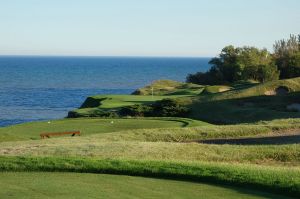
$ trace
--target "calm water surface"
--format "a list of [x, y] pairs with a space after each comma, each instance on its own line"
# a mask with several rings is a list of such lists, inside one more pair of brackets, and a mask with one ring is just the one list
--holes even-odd
[[56, 119], [65, 117], [68, 111], [73, 109], [79, 107], [87, 96], [99, 94], [128, 94], [138, 88], [150, 83], [154, 80], [161, 79], [171, 79], [180, 81], [184, 81], [187, 74], [199, 71], [205, 71], [209, 68], [208, 64], [209, 58], [135, 58], [113, 57], [28, 57], [6, 56], [0, 56], [0, 126], [4, 126], [31, 121]]

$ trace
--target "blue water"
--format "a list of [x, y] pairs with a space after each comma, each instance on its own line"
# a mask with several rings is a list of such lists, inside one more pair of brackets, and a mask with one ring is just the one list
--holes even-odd
[[209, 58], [136, 58], [114, 57], [34, 57], [0, 56], [0, 126], [4, 126], [31, 121], [56, 119], [65, 117], [68, 111], [73, 109], [79, 107], [87, 96], [99, 94], [128, 94], [138, 88], [150, 83], [154, 80], [161, 79], [169, 79], [181, 81], [185, 81], [187, 74], [199, 71], [205, 71], [209, 68], [208, 64]]

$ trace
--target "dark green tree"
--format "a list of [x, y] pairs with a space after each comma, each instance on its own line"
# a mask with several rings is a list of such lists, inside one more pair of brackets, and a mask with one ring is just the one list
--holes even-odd
[[223, 48], [219, 56], [214, 58], [209, 62], [212, 66], [210, 70], [205, 73], [201, 73], [191, 74], [187, 77], [187, 81], [192, 83], [203, 84], [222, 84], [231, 83], [242, 80], [247, 80], [266, 81], [278, 79], [279, 75], [279, 72], [270, 53], [265, 49], [260, 49], [253, 47], [248, 47], [236, 48], [233, 46], [228, 46]]

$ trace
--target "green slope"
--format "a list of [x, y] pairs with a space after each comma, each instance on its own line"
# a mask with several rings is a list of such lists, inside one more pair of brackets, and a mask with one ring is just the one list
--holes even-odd
[[[192, 111], [189, 117], [215, 123], [248, 123], [257, 122], [263, 120], [285, 119], [292, 118], [300, 118], [300, 112], [290, 110], [286, 107], [293, 104], [300, 104], [300, 78], [281, 80], [260, 84], [256, 84], [248, 88], [242, 88], [235, 89], [225, 92], [206, 95], [201, 95], [193, 98], [189, 105]], [[288, 91], [285, 93], [278, 93], [276, 96], [276, 90], [279, 88], [284, 88]]]

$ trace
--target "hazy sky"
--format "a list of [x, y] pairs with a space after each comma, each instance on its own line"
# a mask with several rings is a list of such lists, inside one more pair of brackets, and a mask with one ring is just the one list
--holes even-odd
[[0, 55], [89, 55], [112, 56], [213, 56], [219, 53], [221, 48], [228, 44], [239, 45], [254, 45], [260, 47], [266, 47], [271, 50], [275, 40], [288, 37], [290, 33], [296, 34], [300, 33], [300, 0], [0, 0]]

